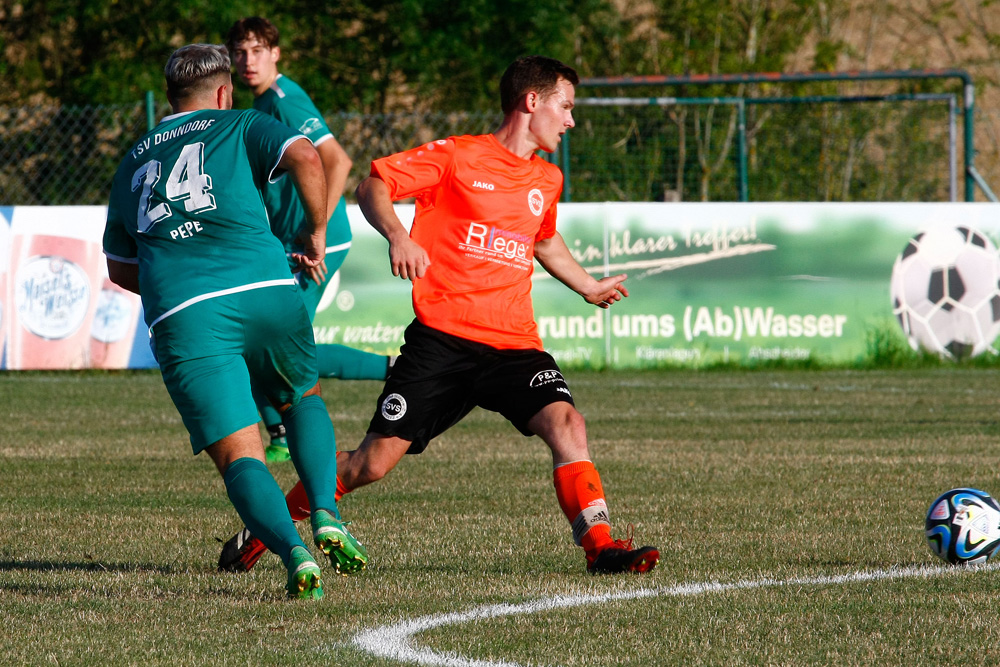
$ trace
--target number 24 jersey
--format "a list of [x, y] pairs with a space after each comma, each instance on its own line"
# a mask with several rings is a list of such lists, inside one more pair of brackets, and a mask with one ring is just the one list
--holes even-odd
[[121, 163], [113, 181], [104, 238], [105, 255], [114, 260], [138, 264], [140, 287], [147, 326], [189, 303], [228, 291], [237, 291], [292, 280], [281, 242], [272, 234], [260, 189], [275, 176], [275, 169], [288, 145], [303, 135], [256, 111], [204, 110], [168, 116], [136, 143]]

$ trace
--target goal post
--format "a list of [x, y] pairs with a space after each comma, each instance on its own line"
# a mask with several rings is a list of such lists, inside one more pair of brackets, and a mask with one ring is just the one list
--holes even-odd
[[[961, 197], [958, 179], [964, 177], [964, 200], [973, 201], [977, 185], [990, 200], [996, 199], [973, 165], [975, 152], [973, 144], [974, 86], [968, 72], [958, 69], [808, 73], [764, 73], [670, 76], [594, 77], [582, 79], [578, 88], [577, 105], [605, 105], [604, 100], [629, 100], [627, 104], [635, 106], [655, 104], [671, 101], [675, 104], [706, 104], [703, 100], [728, 101], [732, 128], [742, 128], [741, 137], [753, 142], [757, 119], [764, 115], [781, 115], [764, 108], [776, 109], [788, 105], [828, 105], [832, 108], [863, 103], [901, 106], [917, 104], [946, 106], [947, 120], [942, 122], [937, 138], [942, 144], [932, 150], [947, 157], [936, 169], [940, 169], [939, 177], [948, 176], [932, 200], [954, 200]], [[721, 92], [724, 96], [663, 96], [661, 90], [672, 88], [688, 93], [692, 87]], [[564, 145], [554, 158], [567, 172], [572, 164], [578, 169], [579, 159]], [[946, 92], [947, 85], [939, 80], [958, 79], [962, 86], [962, 92]], [[582, 149], [580, 126], [586, 124], [586, 119], [578, 118], [578, 127], [572, 140], [576, 149]], [[738, 153], [742, 145], [733, 132], [733, 162], [742, 166]], [[888, 134], [873, 133], [875, 143], [886, 144]], [[742, 192], [738, 189], [725, 199], [740, 201]], [[725, 95], [725, 88], [738, 86], [739, 95]], [[914, 166], [921, 163], [912, 158], [904, 158], [899, 163]], [[929, 196], [926, 187], [922, 190], [910, 189], [914, 196]], [[710, 137], [702, 136], [703, 144], [721, 139], [717, 134]], [[701, 154], [703, 170], [712, 167]], [[822, 93], [831, 93], [831, 86], [836, 94], [802, 94], [817, 90]], [[744, 99], [744, 109], [737, 107], [737, 99]], [[913, 115], [902, 117], [909, 123], [913, 123]], [[604, 93], [612, 91], [619, 95], [603, 97]], [[959, 119], [963, 124], [961, 135], [957, 126]], [[579, 175], [586, 182], [587, 172]], [[799, 94], [780, 94], [788, 91]], [[874, 193], [860, 193], [870, 197]], [[634, 91], [642, 95], [629, 95]]]
[[[883, 161], [891, 162], [892, 153], [925, 151], [940, 161], [923, 163], [931, 170], [943, 170], [947, 175], [947, 185], [936, 188], [942, 193], [935, 198], [956, 202], [958, 165], [956, 116], [957, 96], [947, 93], [904, 93], [881, 95], [813, 95], [755, 98], [733, 97], [580, 97], [576, 98], [578, 129], [566, 135], [556, 160], [564, 172], [564, 201], [581, 200], [574, 190], [573, 165], [582, 166], [583, 200], [615, 199], [644, 200], [660, 198], [648, 189], [655, 176], [637, 173], [636, 165], [644, 164], [652, 171], [674, 161], [678, 172], [684, 169], [686, 132], [673, 109], [697, 106], [707, 118], [713, 109], [726, 108], [732, 117], [727, 121], [726, 138], [711, 145], [705, 138], [709, 121], [694, 129], [698, 155], [696, 168], [706, 181], [701, 187], [701, 199], [741, 201], [783, 199], [828, 200], [850, 200], [850, 174], [860, 156], [846, 156], [862, 143], [882, 144], [865, 148], [872, 160], [881, 152]], [[810, 190], [803, 182], [796, 188], [774, 189], [759, 181], [751, 193], [751, 180], [767, 180], [767, 174], [782, 173], [790, 181], [821, 177], [793, 164], [797, 157], [792, 144], [808, 145], [812, 142], [824, 144], [818, 148], [829, 181], [838, 161], [844, 174], [836, 174], [842, 183], [823, 192]], [[768, 141], [769, 158], [749, 164], [752, 149], [761, 152], [765, 114], [754, 114], [753, 109], [771, 107], [773, 117], [783, 113], [795, 120], [777, 129], [780, 135], [787, 126], [787, 138]], [[853, 120], [841, 119], [839, 131], [830, 119], [851, 105], [887, 106]], [[910, 179], [900, 172], [901, 188], [880, 187], [881, 195], [901, 199], [921, 179]], [[910, 103], [938, 105], [944, 111], [930, 119], [926, 110], [903, 112], [899, 107]], [[683, 178], [675, 172], [677, 183], [664, 200], [698, 199], [684, 194]], [[886, 145], [885, 129], [900, 128], [894, 146]], [[837, 154], [838, 133], [850, 135], [842, 151], [846, 158]], [[662, 145], [662, 161], [647, 154], [658, 141]], [[731, 174], [735, 188], [719, 187], [719, 179]], [[895, 162], [909, 166], [922, 162], [899, 155]], [[919, 196], [931, 197], [930, 186], [924, 183]], [[632, 164], [619, 164], [616, 177], [610, 174], [615, 160]], [[870, 192], [860, 192], [864, 200], [879, 199]], [[714, 196], [708, 197], [709, 183], [714, 176]], [[836, 108], [837, 112], [816, 111], [825, 105]], [[614, 179], [608, 188], [601, 188], [603, 178]], [[825, 131], [809, 124], [826, 124]], [[650, 114], [636, 108], [656, 109]], [[748, 109], [754, 118], [748, 126]], [[653, 135], [670, 134], [673, 139]], [[871, 178], [859, 173], [858, 179]]]

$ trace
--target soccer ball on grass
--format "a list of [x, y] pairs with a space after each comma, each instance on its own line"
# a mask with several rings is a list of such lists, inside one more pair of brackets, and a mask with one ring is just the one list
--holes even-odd
[[928, 511], [925, 523], [925, 536], [932, 551], [938, 556], [950, 563], [972, 565], [985, 563], [1000, 547], [1000, 504], [986, 492], [970, 488], [957, 488], [945, 492], [932, 503]]

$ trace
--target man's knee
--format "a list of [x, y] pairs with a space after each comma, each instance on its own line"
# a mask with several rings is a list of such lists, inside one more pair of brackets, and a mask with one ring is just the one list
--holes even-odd
[[[302, 398], [315, 395], [316, 396], [322, 397], [321, 390], [321, 386], [319, 380], [312, 388], [311, 388], [303, 393]], [[276, 410], [283, 415], [292, 407], [292, 403], [282, 404], [281, 405], [272, 402]]]
[[570, 403], [561, 402], [548, 405], [530, 420], [528, 425], [531, 430], [544, 440], [551, 450], [556, 461], [563, 462], [589, 458], [585, 420], [581, 413]]
[[351, 489], [378, 481], [385, 477], [395, 466], [407, 450], [409, 443], [395, 438], [377, 438], [367, 437], [357, 450], [338, 453], [338, 475]]
[[550, 435], [555, 436], [576, 435], [585, 434], [586, 426], [584, 417], [572, 404], [565, 402], [557, 402], [548, 405], [537, 413], [528, 423], [529, 428], [541, 436]]

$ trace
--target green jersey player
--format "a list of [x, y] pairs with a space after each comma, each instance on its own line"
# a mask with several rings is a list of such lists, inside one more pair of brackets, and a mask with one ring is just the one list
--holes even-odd
[[[277, 63], [280, 57], [279, 32], [269, 20], [257, 16], [238, 20], [229, 30], [227, 42], [238, 75], [254, 94], [253, 107], [305, 135], [315, 146], [322, 160], [327, 184], [327, 229], [325, 262], [314, 268], [307, 268], [296, 275], [297, 285], [312, 319], [324, 294], [345, 258], [351, 245], [351, 231], [342, 194], [352, 162], [305, 91], [292, 80], [278, 72]], [[282, 242], [289, 256], [302, 250], [299, 238], [306, 220], [305, 211], [291, 183], [286, 179], [264, 187], [265, 204], [270, 215], [272, 231]], [[317, 345], [319, 376], [346, 379], [385, 379], [390, 358], [339, 345]], [[288, 452], [281, 419], [266, 401], [258, 400], [258, 406], [272, 441], [266, 452], [268, 461], [288, 460]]]
[[308, 223], [293, 261], [313, 269], [325, 258], [326, 186], [316, 149], [298, 133], [257, 111], [232, 111], [231, 62], [223, 45], [192, 44], [175, 51], [165, 67], [168, 97], [174, 113], [140, 139], [123, 159], [112, 183], [104, 241], [110, 279], [141, 296], [154, 352], [169, 393], [187, 427], [194, 453], [206, 451], [223, 477], [230, 499], [242, 519], [288, 568], [287, 592], [294, 597], [321, 598], [320, 571], [294, 527], [279, 487], [266, 467], [251, 382], [281, 411], [287, 428], [290, 454], [311, 503], [314, 540], [341, 574], [360, 570], [368, 559], [364, 549], [342, 525], [334, 498], [336, 466], [333, 428], [320, 393], [311, 323], [291, 275], [282, 243], [272, 234], [260, 190], [269, 182], [290, 177], [299, 192]]

